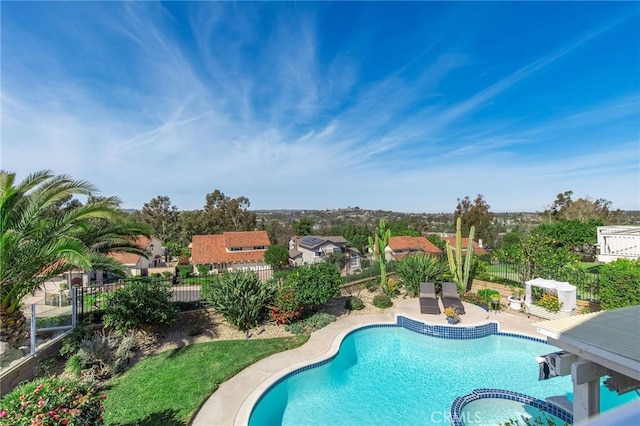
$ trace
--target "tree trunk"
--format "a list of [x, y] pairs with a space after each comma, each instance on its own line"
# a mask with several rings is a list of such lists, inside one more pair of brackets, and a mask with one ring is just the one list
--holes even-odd
[[23, 312], [19, 309], [9, 314], [2, 308], [0, 308], [0, 341], [8, 343], [11, 347], [16, 348], [23, 346], [29, 337], [29, 327]]

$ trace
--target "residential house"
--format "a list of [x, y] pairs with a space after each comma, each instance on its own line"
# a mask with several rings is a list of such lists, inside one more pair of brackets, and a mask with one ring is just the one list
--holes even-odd
[[341, 236], [304, 236], [302, 237], [294, 236], [290, 239], [289, 246], [289, 253], [292, 263], [296, 266], [300, 266], [306, 264], [312, 264], [324, 262], [327, 255], [334, 253], [342, 253], [349, 259], [341, 272], [344, 274], [352, 273], [360, 270], [362, 256], [359, 250], [352, 247], [348, 247], [346, 239]]
[[640, 259], [640, 226], [620, 225], [613, 225], [609, 226], [601, 226], [597, 227], [597, 246], [598, 250], [597, 261], [607, 263], [619, 259], [624, 259], [635, 260]]
[[[149, 268], [153, 268], [163, 264], [165, 251], [162, 241], [155, 237], [138, 236], [135, 240], [136, 245], [145, 251], [147, 257], [133, 253], [123, 252], [114, 252], [109, 254], [110, 257], [123, 264], [129, 271], [132, 276], [147, 276]], [[84, 278], [87, 282], [100, 282], [105, 281], [112, 277], [107, 274], [98, 270], [91, 270], [86, 272]], [[74, 284], [73, 278], [71, 284]]]
[[268, 265], [264, 261], [264, 255], [267, 248], [271, 245], [266, 231], [240, 231], [238, 232], [225, 232], [221, 234], [209, 235], [193, 235], [191, 246], [191, 264], [196, 265], [209, 265], [212, 272], [217, 273], [228, 271], [245, 270], [262, 271], [268, 269]]
[[386, 251], [387, 260], [399, 260], [413, 254], [419, 253], [423, 253], [429, 256], [438, 256], [442, 254], [442, 251], [430, 241], [424, 237], [400, 236], [392, 236], [389, 241]]
[[[472, 249], [474, 254], [482, 255], [488, 253], [483, 246], [481, 238], [478, 242], [472, 240]], [[456, 249], [456, 236], [446, 236], [441, 238], [444, 242], [448, 241], [451, 245], [454, 253]], [[461, 238], [462, 251], [462, 255], [465, 255], [468, 247], [469, 238]]]

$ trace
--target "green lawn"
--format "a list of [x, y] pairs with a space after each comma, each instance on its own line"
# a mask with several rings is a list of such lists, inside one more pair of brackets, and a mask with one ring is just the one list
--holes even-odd
[[200, 406], [221, 384], [246, 367], [269, 355], [298, 347], [308, 340], [308, 334], [294, 337], [268, 339], [221, 341], [192, 345], [169, 351], [141, 361], [123, 375], [113, 380], [106, 392], [107, 396], [105, 403], [105, 420], [107, 425], [187, 425]]

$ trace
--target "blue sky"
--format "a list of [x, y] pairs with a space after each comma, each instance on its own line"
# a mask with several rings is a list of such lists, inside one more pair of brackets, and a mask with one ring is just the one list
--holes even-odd
[[239, 2], [1, 2], [1, 167], [23, 177], [36, 170], [49, 169], [93, 182], [103, 194], [120, 196], [124, 208], [138, 208], [158, 195], [167, 195], [181, 211], [203, 207], [206, 194], [218, 188], [228, 196], [249, 198], [252, 209], [322, 209], [352, 206], [408, 212], [453, 212], [458, 198], [483, 194], [493, 211], [543, 211], [561, 191], [574, 190], [574, 197], [606, 198], [620, 209], [640, 209], [640, 2], [549, 2], [389, 2], [323, 3]]

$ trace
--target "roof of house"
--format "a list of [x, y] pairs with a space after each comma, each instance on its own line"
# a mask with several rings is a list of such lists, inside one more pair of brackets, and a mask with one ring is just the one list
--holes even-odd
[[539, 322], [535, 324], [539, 332], [558, 341], [553, 343], [573, 353], [579, 353], [581, 357], [585, 358], [618, 372], [629, 375], [640, 381], [640, 335], [638, 331], [640, 326], [640, 305], [636, 305], [617, 309]]
[[[193, 235], [192, 240], [191, 259], [193, 264], [224, 263], [237, 263], [263, 261], [266, 248], [271, 245], [266, 231], [242, 231], [240, 232], [226, 232], [222, 234], [210, 235]], [[234, 251], [229, 251], [230, 248], [243, 248], [248, 250]], [[253, 247], [264, 247], [264, 249], [253, 249]]]
[[[113, 252], [108, 255], [115, 260], [116, 260], [124, 265], [136, 265], [142, 256], [134, 253], [122, 252]], [[146, 250], [151, 242], [151, 239], [145, 236], [137, 236], [135, 240], [135, 244], [143, 250]]]
[[394, 236], [390, 238], [388, 246], [395, 252], [400, 251], [422, 251], [428, 254], [440, 254], [442, 251], [436, 246], [424, 237], [398, 236]]
[[308, 249], [312, 249], [325, 243], [330, 242], [336, 244], [343, 245], [347, 242], [345, 238], [341, 236], [314, 236], [310, 235], [298, 238], [298, 245]]
[[[472, 242], [473, 252], [476, 254], [487, 254], [486, 250], [482, 247], [474, 240]], [[442, 241], [447, 241], [451, 244], [453, 249], [455, 250], [456, 243], [456, 239], [455, 235], [450, 237], [441, 237]], [[465, 252], [468, 245], [469, 238], [461, 238], [461, 243], [463, 252]]]

